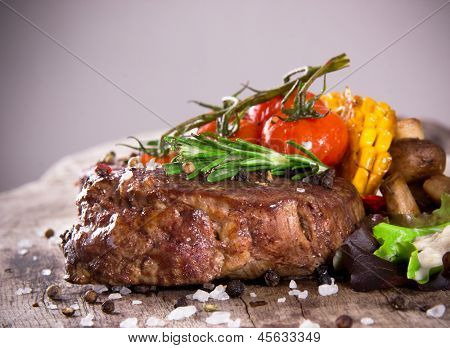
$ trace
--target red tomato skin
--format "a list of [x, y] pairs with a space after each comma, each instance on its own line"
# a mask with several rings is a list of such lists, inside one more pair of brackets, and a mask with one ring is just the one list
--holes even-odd
[[[239, 138], [251, 142], [255, 144], [260, 144], [261, 133], [262, 129], [262, 123], [258, 122], [254, 122], [253, 120], [246, 116], [240, 121], [240, 125], [239, 130], [229, 139], [234, 139]], [[200, 127], [197, 133], [200, 134], [208, 132], [216, 133], [217, 127], [216, 121], [212, 121]]]
[[312, 146], [311, 151], [325, 164], [329, 166], [336, 166], [342, 159], [348, 146], [348, 133], [346, 125], [339, 116], [334, 113], [330, 113], [323, 118], [313, 119], [303, 119], [291, 122], [286, 122], [275, 116], [268, 119], [263, 128], [261, 139], [261, 144], [282, 153], [292, 154], [301, 152], [286, 144], [286, 141], [292, 140], [300, 144], [307, 142], [311, 142]]
[[281, 110], [281, 103], [283, 98], [282, 96], [278, 96], [266, 102], [250, 107], [248, 113], [248, 118], [254, 122], [263, 124], [267, 119], [275, 114]]
[[[310, 118], [289, 122], [282, 121], [288, 117], [281, 111], [281, 100], [277, 108], [274, 108], [274, 113], [263, 120], [264, 124], [261, 136], [261, 145], [271, 148], [281, 153], [292, 154], [301, 152], [286, 143], [290, 139], [300, 144], [311, 141], [312, 145], [311, 151], [325, 164], [329, 166], [337, 165], [342, 159], [346, 151], [348, 144], [348, 130], [343, 120], [336, 114], [331, 112], [321, 118]], [[321, 114], [326, 114], [329, 110], [321, 100], [317, 100], [314, 105], [314, 110]], [[295, 97], [295, 93], [293, 93], [286, 102], [284, 107], [288, 109], [292, 107]], [[313, 93], [307, 92], [307, 101], [314, 97]]]

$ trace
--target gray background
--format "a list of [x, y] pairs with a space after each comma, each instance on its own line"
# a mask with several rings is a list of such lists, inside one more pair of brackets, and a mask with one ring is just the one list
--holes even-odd
[[[329, 86], [361, 65], [442, 5], [445, 1], [229, 1], [9, 1], [7, 3], [164, 118], [172, 125], [201, 111], [197, 106], [185, 102], [193, 98], [214, 102], [236, 90], [241, 82], [250, 81], [255, 87], [266, 88], [279, 84], [284, 73], [297, 66], [322, 63], [328, 58], [344, 51], [353, 59], [350, 70], [329, 76]], [[48, 166], [61, 157], [102, 142], [142, 132], [166, 128], [165, 124], [0, 4], [0, 155], [1, 161], [0, 192], [39, 177]], [[449, 126], [450, 72], [450, 4], [438, 13], [346, 80], [339, 88], [350, 85], [355, 92], [389, 102], [401, 115], [416, 116]]]

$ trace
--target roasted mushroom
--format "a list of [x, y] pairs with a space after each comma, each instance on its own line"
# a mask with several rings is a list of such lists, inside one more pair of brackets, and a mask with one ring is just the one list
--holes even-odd
[[412, 138], [424, 140], [424, 133], [423, 128], [421, 123], [418, 119], [412, 118], [406, 118], [404, 119], [399, 119], [396, 124], [396, 133], [395, 138], [397, 139]]
[[436, 175], [431, 177], [424, 182], [423, 187], [424, 191], [437, 203], [439, 203], [441, 199], [442, 193], [446, 193], [450, 194], [450, 178], [444, 175]]
[[388, 213], [392, 214], [415, 215], [420, 214], [420, 211], [414, 198], [411, 192], [402, 175], [394, 173], [387, 177], [383, 182], [380, 189], [386, 201], [386, 206]]
[[398, 140], [391, 146], [390, 150], [393, 160], [389, 172], [392, 173], [401, 173], [407, 183], [415, 182], [423, 180], [431, 176], [442, 174], [445, 168], [446, 158], [444, 150], [439, 146], [428, 140], [424, 140], [408, 138]]

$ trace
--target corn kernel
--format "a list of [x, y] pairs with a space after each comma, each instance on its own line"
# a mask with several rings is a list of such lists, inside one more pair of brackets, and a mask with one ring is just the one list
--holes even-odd
[[383, 176], [388, 170], [392, 161], [392, 158], [390, 154], [386, 152], [382, 152], [377, 155], [373, 166], [372, 173], [376, 174], [377, 175]]
[[382, 102], [378, 102], [378, 106], [382, 108], [385, 112], [387, 112], [391, 111], [391, 110], [390, 106], [386, 103], [381, 101]]
[[371, 170], [375, 160], [376, 156], [376, 150], [375, 148], [371, 146], [367, 146], [360, 149], [359, 153], [358, 166], [366, 169], [369, 171]]
[[378, 118], [383, 118], [386, 113], [386, 112], [383, 108], [378, 105], [376, 105], [373, 112]]
[[387, 152], [391, 144], [393, 137], [392, 133], [390, 131], [386, 130], [380, 130], [378, 133], [375, 143], [375, 148], [377, 153], [383, 152]]
[[371, 173], [367, 182], [366, 188], [365, 189], [364, 194], [368, 195], [369, 194], [375, 194], [381, 182], [382, 178], [382, 176]]
[[352, 119], [356, 124], [360, 124], [362, 129], [362, 126], [364, 122], [364, 114], [358, 109], [354, 111], [354, 115]]
[[368, 113], [372, 112], [376, 104], [376, 103], [373, 99], [369, 97], [365, 97], [362, 104], [361, 109], [363, 113]]
[[377, 132], [375, 128], [364, 128], [362, 131], [359, 144], [359, 147], [371, 146], [373, 145], [377, 135]]
[[376, 128], [377, 124], [377, 115], [374, 113], [370, 113], [365, 116], [364, 121], [363, 128]]
[[359, 167], [356, 171], [356, 172], [353, 178], [352, 183], [356, 188], [361, 195], [365, 190], [367, 184], [368, 176], [369, 178], [369, 173], [366, 169]]

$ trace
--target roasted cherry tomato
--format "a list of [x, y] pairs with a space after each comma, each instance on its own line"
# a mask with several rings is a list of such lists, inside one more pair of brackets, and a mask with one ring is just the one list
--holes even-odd
[[176, 154], [172, 152], [168, 154], [169, 155], [159, 157], [148, 155], [150, 154], [144, 153], [141, 156], [141, 162], [142, 162], [144, 166], [152, 159], [154, 158], [156, 163], [162, 164], [166, 163], [170, 163], [173, 158], [175, 155]]
[[[239, 130], [229, 139], [234, 139], [239, 138], [256, 144], [260, 144], [260, 137], [262, 129], [262, 122], [256, 122], [250, 118], [246, 116], [240, 121], [240, 125]], [[217, 128], [216, 121], [212, 121], [200, 127], [198, 131], [198, 134], [209, 132], [215, 133]]]
[[248, 118], [254, 122], [263, 124], [266, 120], [281, 110], [281, 104], [283, 97], [279, 96], [268, 101], [251, 107], [248, 112]]
[[[281, 106], [279, 110], [274, 112], [274, 114], [265, 121], [261, 137], [261, 144], [282, 153], [299, 153], [299, 151], [288, 145], [286, 141], [291, 140], [308, 147], [322, 162], [329, 166], [333, 166], [339, 163], [344, 155], [348, 144], [348, 130], [343, 120], [336, 114], [331, 112], [325, 117], [313, 119], [313, 118], [302, 119], [291, 122], [283, 121], [288, 117], [281, 110]], [[325, 114], [328, 110], [324, 103], [319, 100], [315, 103], [314, 108], [317, 113]], [[291, 108], [294, 98], [290, 97], [285, 104], [285, 108]], [[312, 93], [307, 93], [307, 100], [314, 96]]]

